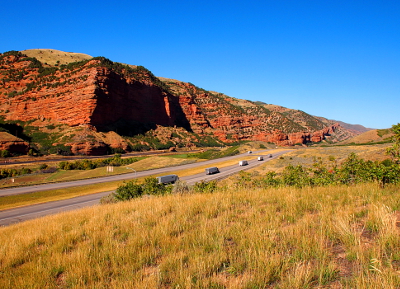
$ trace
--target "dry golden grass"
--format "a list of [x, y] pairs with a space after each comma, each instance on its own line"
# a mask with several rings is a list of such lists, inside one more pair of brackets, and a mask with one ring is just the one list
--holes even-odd
[[399, 251], [400, 239], [397, 216], [400, 205], [400, 191], [398, 185], [382, 189], [372, 183], [348, 187], [344, 186], [323, 188], [237, 189], [231, 184], [212, 194], [173, 195], [138, 199], [128, 202], [93, 207], [30, 221], [0, 229], [0, 288], [398, 288], [400, 284], [400, 255]]
[[22, 141], [22, 139], [20, 139], [6, 132], [4, 132], [0, 131], [0, 140], [3, 141]]
[[310, 166], [316, 161], [321, 161], [326, 164], [332, 166], [336, 164], [340, 165], [351, 153], [355, 153], [359, 157], [368, 160], [376, 161], [381, 161], [388, 158], [386, 154], [386, 148], [391, 144], [381, 144], [377, 145], [349, 146], [318, 147], [297, 148], [293, 151], [284, 155], [280, 158], [275, 159], [265, 163], [261, 166], [253, 169], [262, 173], [273, 171], [279, 172], [283, 170], [283, 168], [291, 164], [295, 166], [297, 165]]
[[59, 64], [67, 64], [73, 62], [85, 60], [93, 58], [92, 56], [85, 54], [81, 53], [65, 52], [53, 49], [31, 49], [27, 50], [20, 51], [29, 57], [34, 57], [43, 63], [46, 63], [50, 65], [55, 65], [59, 60]]
[[341, 142], [341, 144], [360, 143], [378, 142], [386, 140], [393, 136], [393, 132], [392, 134], [388, 129], [387, 133], [380, 136], [378, 134], [378, 130], [370, 130], [345, 141]]

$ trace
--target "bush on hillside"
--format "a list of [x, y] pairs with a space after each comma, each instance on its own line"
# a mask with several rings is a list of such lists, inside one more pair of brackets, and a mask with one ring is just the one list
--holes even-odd
[[121, 158], [121, 154], [116, 154], [115, 156], [108, 158], [104, 159], [90, 160], [86, 159], [73, 161], [72, 162], [64, 161], [60, 162], [58, 165], [60, 169], [67, 170], [87, 170], [94, 169], [99, 167], [103, 167], [108, 165], [111, 166], [115, 166], [128, 165], [138, 161], [140, 159], [136, 158]]
[[268, 172], [262, 177], [256, 177], [247, 172], [240, 172], [237, 178], [236, 185], [244, 187], [267, 187], [290, 186], [301, 188], [307, 186], [323, 186], [339, 184], [345, 184], [349, 185], [368, 182], [378, 182], [382, 187], [388, 184], [393, 184], [400, 183], [400, 165], [389, 159], [385, 160], [381, 162], [377, 161], [366, 161], [357, 157], [353, 152], [348, 157], [339, 168], [335, 166], [332, 168], [327, 167], [321, 162], [315, 162], [312, 168], [308, 168], [301, 165], [294, 166], [290, 165], [284, 168], [283, 172], [279, 175], [274, 172]]
[[127, 183], [118, 187], [113, 196], [117, 201], [122, 201], [129, 200], [135, 198], [137, 198], [143, 195], [143, 187], [135, 182], [136, 181], [131, 181]]
[[10, 157], [11, 155], [9, 151], [7, 150], [1, 150], [0, 153], [0, 157], [4, 157], [2, 158], [6, 157]]
[[28, 168], [23, 168], [19, 169], [0, 169], [0, 179], [6, 178], [19, 176], [22, 175], [31, 174], [32, 172], [32, 170]]
[[201, 182], [198, 182], [194, 184], [193, 188], [194, 192], [201, 193], [211, 193], [215, 191], [217, 187], [217, 182], [215, 181], [206, 182], [202, 180]]
[[118, 187], [116, 191], [112, 195], [116, 201], [122, 201], [129, 200], [135, 198], [141, 197], [143, 195], [164, 195], [172, 192], [172, 186], [170, 185], [159, 184], [157, 178], [151, 177], [147, 177], [143, 184], [138, 184], [136, 180], [130, 181]]

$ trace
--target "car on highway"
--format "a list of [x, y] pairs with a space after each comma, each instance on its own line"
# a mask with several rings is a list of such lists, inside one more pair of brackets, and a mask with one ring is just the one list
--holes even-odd
[[258, 159], [258, 161], [263, 161], [264, 160], [263, 156], [259, 156]]

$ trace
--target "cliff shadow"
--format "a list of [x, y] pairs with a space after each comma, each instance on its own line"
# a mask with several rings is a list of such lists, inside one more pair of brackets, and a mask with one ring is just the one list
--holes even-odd
[[114, 122], [103, 125], [97, 125], [96, 127], [98, 131], [103, 132], [108, 132], [113, 131], [122, 136], [132, 137], [136, 135], [142, 134], [143, 135], [150, 130], [153, 130], [157, 128], [157, 124], [155, 123], [144, 123], [133, 120], [127, 120], [122, 118]]
[[134, 136], [140, 134], [144, 134], [151, 129], [155, 129], [158, 125], [167, 127], [171, 127], [175, 126], [183, 128], [192, 133], [190, 124], [179, 102], [179, 97], [172, 94], [158, 86], [146, 84], [141, 82], [128, 83], [122, 79], [110, 78], [105, 86], [108, 89], [100, 88], [95, 92], [97, 96], [97, 104], [92, 115], [91, 122], [98, 130], [103, 132], [114, 131], [120, 135], [125, 136]]
[[25, 141], [30, 142], [32, 138], [25, 133], [25, 129], [24, 127], [19, 125], [20, 124], [13, 123], [9, 123], [3, 122], [1, 123], [0, 124], [0, 131], [6, 132], [12, 135]]

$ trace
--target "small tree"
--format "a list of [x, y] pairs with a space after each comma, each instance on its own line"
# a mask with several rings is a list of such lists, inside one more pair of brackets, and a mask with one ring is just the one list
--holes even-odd
[[396, 163], [400, 163], [400, 123], [396, 124], [398, 125], [393, 125], [392, 128], [392, 130], [394, 134], [393, 138], [392, 138], [394, 142], [393, 146], [387, 149], [387, 154], [391, 156], [394, 160]]
[[46, 164], [41, 164], [39, 167], [40, 170], [43, 170], [48, 168], [48, 165]]
[[200, 182], [196, 182], [193, 187], [193, 190], [198, 193], [211, 193], [215, 191], [217, 187], [217, 184], [215, 180], [213, 181], [206, 182], [203, 180]]
[[282, 181], [284, 185], [290, 186], [303, 187], [311, 184], [311, 180], [307, 171], [307, 169], [303, 168], [304, 167], [300, 165], [294, 166], [290, 164], [286, 167], [282, 173]]
[[7, 150], [1, 150], [0, 153], [0, 157], [10, 157], [11, 155], [9, 151]]
[[131, 181], [127, 183], [118, 187], [114, 194], [115, 199], [119, 201], [123, 201], [128, 200], [142, 196], [143, 192], [143, 190], [142, 186], [136, 183], [136, 181]]
[[146, 178], [142, 186], [144, 195], [145, 194], [154, 195], [163, 195], [171, 192], [172, 190], [172, 186], [170, 185], [159, 184], [157, 178], [151, 177], [147, 177], [149, 178]]

